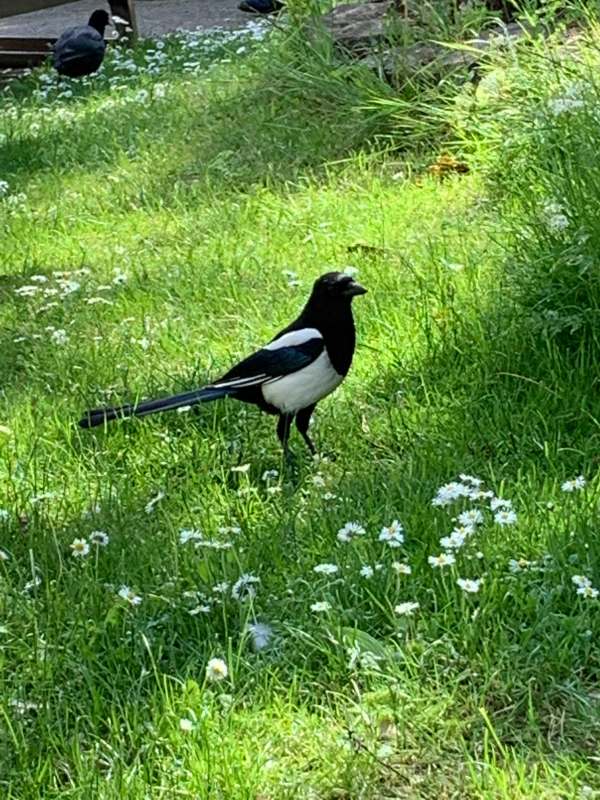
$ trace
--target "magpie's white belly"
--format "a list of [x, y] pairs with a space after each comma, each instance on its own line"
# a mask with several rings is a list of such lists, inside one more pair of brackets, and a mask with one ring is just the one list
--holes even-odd
[[333, 367], [325, 349], [315, 361], [306, 367], [292, 374], [265, 382], [262, 386], [262, 392], [266, 401], [283, 413], [294, 413], [317, 402], [337, 388], [344, 378]]

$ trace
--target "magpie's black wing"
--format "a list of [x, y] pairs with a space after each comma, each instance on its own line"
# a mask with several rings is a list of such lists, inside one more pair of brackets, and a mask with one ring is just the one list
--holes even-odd
[[299, 371], [314, 362], [324, 350], [324, 341], [319, 331], [314, 328], [305, 328], [284, 333], [265, 346], [236, 365], [218, 380], [210, 385], [216, 388], [242, 388], [261, 384], [273, 378], [285, 376]]

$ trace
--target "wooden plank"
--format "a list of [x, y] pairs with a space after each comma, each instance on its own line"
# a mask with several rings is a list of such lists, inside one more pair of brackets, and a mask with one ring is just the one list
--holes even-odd
[[43, 37], [35, 38], [0, 37], [0, 52], [16, 50], [22, 51], [43, 52], [48, 52], [54, 45], [56, 38]]
[[74, 2], [77, 0], [0, 0], [0, 18], [13, 16], [19, 14], [42, 10], [64, 4]]
[[48, 57], [50, 53], [39, 53], [23, 51], [15, 51], [0, 52], [0, 68], [18, 68], [33, 67], [41, 65]]

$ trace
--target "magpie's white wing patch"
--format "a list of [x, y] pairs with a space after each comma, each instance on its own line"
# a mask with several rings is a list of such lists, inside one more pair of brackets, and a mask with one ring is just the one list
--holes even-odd
[[286, 376], [271, 379], [263, 383], [261, 390], [266, 401], [283, 413], [295, 413], [317, 402], [336, 389], [344, 378], [333, 367], [325, 348], [318, 358], [307, 366]]
[[273, 341], [266, 345], [263, 349], [273, 351], [281, 348], [299, 346], [311, 340], [323, 338], [320, 332], [315, 328], [303, 328], [305, 329], [295, 330], [284, 334]]
[[269, 377], [266, 373], [254, 375], [253, 376], [233, 378], [229, 380], [220, 381], [216, 383], [211, 384], [212, 387], [217, 388], [243, 388], [262, 383]]

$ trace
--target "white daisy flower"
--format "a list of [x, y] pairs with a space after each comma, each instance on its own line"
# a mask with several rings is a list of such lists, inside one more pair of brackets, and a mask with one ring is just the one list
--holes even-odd
[[227, 593], [229, 591], [230, 583], [226, 581], [218, 583], [214, 586], [212, 590], [214, 593], [223, 594]]
[[61, 329], [57, 329], [52, 332], [50, 336], [50, 340], [55, 344], [59, 346], [62, 346], [68, 343], [69, 338], [65, 330]]
[[222, 526], [218, 528], [218, 533], [224, 535], [239, 535], [241, 532], [241, 528], [237, 526]]
[[142, 601], [142, 597], [135, 594], [131, 588], [126, 585], [122, 585], [118, 591], [117, 595], [130, 604], [130, 605], [135, 606], [140, 605]]
[[594, 599], [598, 597], [599, 593], [598, 589], [591, 586], [584, 586], [586, 587], [581, 587], [577, 589], [577, 594], [586, 598], [590, 599]]
[[484, 518], [482, 512], [477, 509], [471, 509], [465, 511], [458, 515], [457, 522], [461, 525], [474, 528], [476, 526], [484, 522]]
[[338, 572], [339, 568], [336, 564], [328, 563], [323, 563], [315, 566], [312, 570], [316, 573], [330, 575], [334, 574]]
[[518, 573], [525, 570], [531, 566], [533, 562], [526, 559], [520, 558], [522, 559], [510, 559], [508, 563], [508, 567], [510, 572], [514, 574]]
[[364, 535], [367, 531], [357, 522], [348, 522], [338, 531], [337, 536], [338, 540], [345, 543], [349, 542], [355, 537]]
[[313, 612], [317, 613], [328, 612], [331, 608], [331, 604], [327, 601], [318, 601], [312, 604], [311, 604], [310, 608]]
[[195, 726], [193, 721], [187, 718], [182, 718], [179, 722], [179, 726], [181, 731], [187, 733], [193, 731]]
[[408, 602], [403, 602], [395, 606], [394, 610], [396, 614], [401, 615], [408, 616], [413, 615], [415, 611], [419, 609], [420, 605], [418, 602], [414, 602], [406, 601]]
[[472, 486], [479, 487], [484, 482], [478, 478], [462, 472], [459, 476], [460, 480], [464, 483], [472, 484]]
[[211, 613], [212, 609], [210, 605], [199, 605], [187, 611], [189, 615], [194, 616], [201, 614], [206, 614]]
[[462, 530], [454, 529], [449, 536], [443, 537], [440, 540], [441, 547], [446, 550], [459, 549], [464, 545], [466, 539], [466, 535]]
[[90, 550], [90, 547], [88, 543], [85, 539], [79, 539], [75, 538], [70, 546], [72, 553], [73, 557], [83, 557], [87, 556]]
[[574, 575], [571, 579], [574, 584], [579, 588], [586, 588], [591, 586], [591, 580], [585, 576], [581, 575]]
[[581, 475], [571, 480], [565, 481], [561, 486], [562, 491], [570, 493], [583, 489], [586, 485], [586, 481], [583, 475]]
[[109, 536], [105, 532], [96, 530], [90, 533], [89, 540], [92, 544], [103, 547], [107, 546], [109, 542]]
[[490, 507], [493, 512], [499, 509], [512, 510], [513, 505], [511, 500], [506, 499], [499, 497], [492, 497], [490, 500]]
[[363, 565], [360, 570], [360, 575], [363, 577], [367, 578], [371, 578], [374, 574], [374, 568], [369, 565]]
[[277, 469], [268, 470], [264, 471], [262, 477], [262, 481], [267, 482], [277, 479], [279, 473]]
[[448, 505], [461, 497], [469, 497], [470, 488], [459, 482], [451, 482], [440, 487], [432, 501], [432, 506], [443, 507]]
[[412, 573], [412, 569], [409, 564], [394, 561], [391, 566], [393, 570], [400, 575], [409, 575]]
[[379, 541], [385, 542], [387, 544], [391, 547], [400, 547], [404, 541], [404, 534], [402, 526], [398, 520], [394, 520], [389, 526], [383, 526], [379, 535]]
[[235, 599], [241, 602], [255, 598], [257, 593], [255, 586], [260, 583], [260, 578], [257, 577], [250, 574], [242, 574], [233, 586], [231, 592], [231, 596]]
[[512, 510], [498, 510], [494, 515], [494, 521], [498, 524], [503, 526], [514, 525], [517, 521], [517, 517], [516, 513]]
[[465, 579], [459, 578], [457, 581], [458, 586], [464, 591], [468, 593], [475, 593], [479, 592], [482, 583], [481, 579]]
[[184, 545], [190, 541], [202, 541], [202, 532], [198, 529], [181, 529], [179, 536], [179, 540], [180, 544]]
[[428, 556], [428, 563], [434, 568], [439, 568], [455, 564], [455, 557], [450, 553], [443, 553], [437, 556]]
[[206, 679], [212, 682], [217, 682], [226, 679], [228, 675], [228, 667], [224, 660], [219, 658], [211, 658], [206, 667]]

